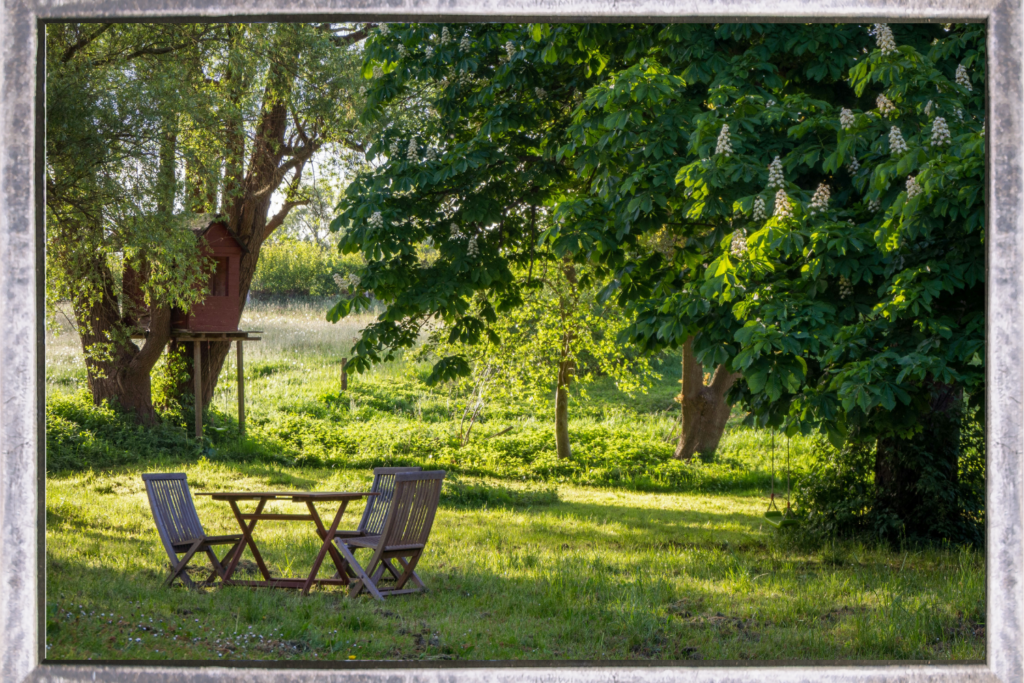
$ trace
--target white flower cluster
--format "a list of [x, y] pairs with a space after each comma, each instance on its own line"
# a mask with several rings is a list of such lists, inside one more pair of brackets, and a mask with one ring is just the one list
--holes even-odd
[[399, 140], [396, 139], [391, 141], [389, 157], [396, 158], [400, 153], [401, 148], [401, 144]]
[[408, 55], [408, 51], [404, 44], [398, 43], [397, 50], [401, 58], [406, 58]]
[[882, 116], [887, 117], [896, 111], [896, 105], [888, 98], [884, 94], [880, 94], [876, 100], [876, 104]]
[[764, 199], [760, 195], [755, 198], [753, 209], [752, 217], [754, 221], [762, 221], [767, 218]]
[[346, 279], [342, 277], [339, 273], [333, 273], [333, 279], [336, 285], [341, 292], [345, 290]]
[[360, 95], [364, 95], [366, 94], [367, 90], [365, 85], [361, 85], [359, 89], [359, 91]]
[[428, 59], [432, 57], [433, 53], [433, 47], [431, 46], [426, 46], [425, 51], [425, 55]]
[[881, 208], [881, 203], [880, 199], [870, 199], [868, 205], [868, 209], [873, 213], [877, 213]]
[[387, 23], [381, 23], [378, 27], [378, 31], [380, 35], [385, 36], [389, 34], [389, 27]]
[[383, 76], [383, 71], [381, 66], [375, 65], [372, 70], [373, 78], [378, 79]]
[[467, 255], [471, 257], [476, 257], [479, 253], [477, 242], [477, 238], [478, 237], [474, 236], [469, 239], [467, 247]]
[[859, 171], [860, 167], [859, 161], [855, 156], [851, 158], [846, 167], [848, 172], [851, 176], [855, 175]]
[[781, 189], [777, 192], [775, 199], [775, 204], [773, 217], [783, 219], [792, 217], [792, 208], [790, 205], [789, 199], [785, 191]]
[[924, 109], [924, 113], [930, 116], [934, 109], [934, 102], [931, 100], [929, 100], [926, 105]]
[[470, 50], [471, 45], [469, 33], [467, 31], [461, 39], [460, 44], [460, 49], [464, 52]]
[[890, 150], [893, 155], [902, 154], [908, 151], [908, 148], [898, 127], [893, 126], [888, 134], [889, 140]]
[[437, 154], [436, 150], [432, 147], [428, 146], [426, 152], [425, 160], [428, 162], [432, 162], [437, 160]]
[[512, 41], [507, 41], [504, 47], [507, 55], [507, 59], [511, 61], [514, 57], [517, 51]]
[[768, 168], [769, 172], [768, 182], [767, 186], [769, 189], [774, 188], [783, 188], [785, 183], [784, 173], [782, 163], [779, 156], [776, 156], [770, 164]]
[[955, 114], [957, 117], [959, 121], [963, 122], [964, 118], [962, 109], [955, 109]]
[[936, 117], [933, 122], [932, 131], [932, 135], [930, 143], [933, 147], [945, 145], [951, 143], [951, 136], [946, 122], [943, 117]]
[[840, 276], [839, 283], [839, 291], [840, 297], [844, 299], [853, 294], [852, 284], [849, 279], [844, 276]]
[[407, 160], [412, 163], [418, 163], [419, 159], [418, 148], [415, 137], [411, 137], [407, 150]]
[[810, 214], [813, 215], [827, 210], [830, 197], [830, 188], [824, 183], [820, 183], [812, 198], [810, 205]]
[[955, 79], [956, 83], [971, 92], [973, 89], [969, 75], [968, 75], [966, 67], [962, 63], [956, 68]]
[[746, 238], [742, 230], [738, 230], [733, 233], [730, 249], [731, 254], [736, 257], [742, 257], [747, 252], [748, 248]]
[[914, 176], [908, 176], [906, 183], [906, 190], [908, 199], [912, 198], [922, 193], [922, 188]]
[[897, 49], [894, 37], [892, 31], [887, 24], [874, 24], [874, 33], [877, 45], [883, 56], [897, 53]]
[[546, 92], [543, 88], [539, 87], [535, 87], [535, 93], [538, 99], [544, 99], [546, 96]]
[[450, 239], [455, 240], [464, 238], [463, 234], [460, 230], [457, 224], [453, 222], [450, 226]]
[[849, 109], [842, 107], [839, 118], [841, 126], [845, 131], [853, 127], [855, 121], [853, 112]]
[[774, 107], [776, 103], [773, 99], [769, 99], [766, 104], [766, 107], [769, 108]]
[[715, 154], [722, 154], [727, 157], [731, 157], [732, 149], [728, 124], [723, 124], [717, 140]]
[[442, 29], [440, 40], [440, 44], [444, 45], [448, 43], [451, 39], [450, 33], [448, 27], [444, 26]]
[[368, 220], [369, 226], [375, 229], [379, 229], [383, 227], [383, 219], [382, 215], [380, 211], [375, 211]]

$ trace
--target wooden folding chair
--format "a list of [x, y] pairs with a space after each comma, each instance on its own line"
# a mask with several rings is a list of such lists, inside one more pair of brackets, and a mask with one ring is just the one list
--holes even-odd
[[[143, 474], [152, 514], [160, 537], [171, 562], [171, 573], [164, 583], [169, 587], [177, 577], [189, 588], [196, 588], [195, 584], [184, 570], [197, 552], [205, 551], [213, 567], [213, 572], [199, 585], [209, 585], [216, 575], [224, 578], [226, 570], [224, 563], [233, 555], [242, 539], [242, 534], [215, 536], [207, 536], [200, 522], [188, 487], [186, 474], [181, 473], [165, 474]], [[212, 550], [213, 546], [231, 544], [231, 547], [220, 561]], [[178, 553], [185, 553], [180, 559]]]
[[[338, 547], [355, 576], [350, 586], [350, 597], [355, 597], [365, 590], [378, 600], [383, 600], [384, 596], [425, 591], [425, 586], [414, 571], [426, 545], [437, 509], [442, 482], [446, 473], [441, 471], [399, 473], [395, 475], [395, 488], [389, 511], [380, 534], [342, 539]], [[353, 553], [354, 548], [372, 548], [372, 556], [365, 569], [357, 561]], [[386, 571], [393, 580], [394, 586], [382, 587], [381, 581]], [[403, 588], [410, 579], [418, 587], [413, 589]], [[401, 570], [396, 566], [394, 560], [401, 564]]]
[[417, 472], [423, 470], [418, 465], [408, 467], [378, 467], [373, 470], [374, 478], [370, 491], [378, 495], [368, 497], [363, 515], [356, 530], [338, 530], [335, 535], [346, 537], [371, 536], [379, 535], [382, 531], [384, 523], [390, 508], [395, 489], [395, 476], [400, 473], [409, 472]]

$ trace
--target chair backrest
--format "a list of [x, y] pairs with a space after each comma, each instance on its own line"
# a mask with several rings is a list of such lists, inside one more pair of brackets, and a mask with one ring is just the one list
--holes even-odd
[[421, 471], [421, 467], [416, 466], [408, 467], [379, 467], [374, 469], [374, 479], [372, 484], [371, 491], [379, 495], [367, 497], [366, 506], [357, 530], [366, 535], [378, 535], [382, 532], [390, 507], [395, 488], [395, 476], [400, 473]]
[[143, 474], [152, 514], [162, 541], [172, 561], [177, 562], [174, 546], [196, 539], [204, 537], [205, 533], [199, 519], [188, 487], [186, 474], [181, 473], [167, 473], [163, 474]]
[[443, 478], [447, 475], [445, 471], [422, 471], [397, 474], [395, 478], [395, 489], [390, 512], [385, 524], [379, 549], [386, 549], [397, 546], [426, 545], [438, 505]]

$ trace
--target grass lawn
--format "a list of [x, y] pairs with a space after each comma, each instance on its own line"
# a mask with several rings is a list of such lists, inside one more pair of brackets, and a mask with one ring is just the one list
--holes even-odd
[[[574, 463], [551, 462], [547, 414], [493, 405], [467, 448], [453, 443], [453, 419], [460, 397], [423, 388], [413, 364], [395, 363], [353, 380], [343, 402], [337, 394], [337, 361], [356, 328], [323, 324], [321, 307], [249, 306], [245, 327], [265, 330], [264, 340], [247, 348], [250, 431], [244, 442], [231, 437], [232, 377], [225, 373], [212, 415], [212, 444], [188, 440], [187, 429], [135, 430], [73, 401], [85, 377], [68, 330], [48, 338], [48, 383], [54, 407], [47, 432], [53, 467], [47, 481], [47, 658], [52, 659], [339, 659], [707, 659], [984, 659], [984, 559], [981, 553], [958, 549], [893, 551], [849, 542], [808, 552], [763, 522], [770, 453], [766, 434], [732, 426], [715, 462], [683, 466], [670, 460], [676, 379], [669, 375], [646, 396], [631, 400], [599, 385], [587, 403], [573, 408]], [[194, 590], [161, 587], [168, 563], [153, 524], [140, 474], [147, 471], [186, 471], [193, 490], [367, 490], [373, 465], [405, 463], [444, 467], [451, 472], [426, 553], [418, 569], [430, 592], [376, 602], [366, 597], [350, 601], [342, 589], [322, 589], [303, 599], [297, 592], [228, 587]], [[320, 544], [308, 522], [262, 522], [254, 534], [273, 572], [293, 576], [309, 566]], [[228, 505], [197, 496], [196, 504], [208, 533], [238, 533]], [[795, 475], [807, 468], [814, 451], [810, 439], [791, 443]], [[354, 528], [361, 506], [347, 511], [343, 527]], [[89, 470], [75, 458], [103, 464]], [[489, 438], [511, 424], [511, 433]]]

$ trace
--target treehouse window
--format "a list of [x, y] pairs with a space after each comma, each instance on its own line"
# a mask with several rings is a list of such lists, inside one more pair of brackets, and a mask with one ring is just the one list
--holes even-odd
[[216, 258], [216, 266], [211, 279], [211, 296], [228, 296], [228, 257]]

